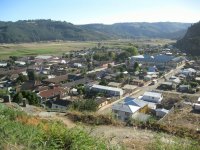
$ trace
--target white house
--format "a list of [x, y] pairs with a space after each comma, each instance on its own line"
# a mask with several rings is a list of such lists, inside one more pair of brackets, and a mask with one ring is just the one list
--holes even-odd
[[109, 94], [111, 96], [122, 96], [123, 94], [123, 90], [120, 88], [118, 88], [106, 86], [94, 84], [94, 85], [91, 86], [91, 90], [95, 91]]
[[151, 92], [145, 92], [142, 97], [141, 99], [145, 101], [156, 103], [160, 103], [162, 101], [163, 97], [161, 93]]
[[67, 63], [66, 60], [61, 60], [60, 63], [62, 64], [66, 64]]
[[148, 111], [148, 107], [147, 103], [144, 102], [144, 101], [129, 97], [127, 97], [125, 98], [123, 103], [114, 104], [112, 107], [112, 111], [118, 119], [123, 120], [121, 121], [126, 121], [130, 118], [136, 118], [140, 115], [143, 114], [143, 117]]
[[180, 84], [181, 82], [182, 81], [178, 78], [180, 77], [172, 76], [169, 78], [169, 82], [170, 81], [175, 84]]
[[121, 103], [117, 103], [119, 104], [114, 104], [112, 107], [112, 111], [119, 120], [126, 121], [130, 118], [134, 117], [132, 116], [141, 108], [138, 106], [128, 105]]
[[80, 63], [74, 63], [73, 65], [74, 67], [81, 68], [82, 66], [82, 64]]
[[193, 109], [199, 111], [200, 111], [200, 104], [196, 103], [193, 104]]
[[27, 63], [23, 61], [15, 61], [15, 65], [16, 64], [23, 66]]
[[197, 101], [197, 103], [200, 103], [200, 96]]
[[7, 63], [4, 63], [0, 62], [0, 67], [6, 67], [7, 65]]

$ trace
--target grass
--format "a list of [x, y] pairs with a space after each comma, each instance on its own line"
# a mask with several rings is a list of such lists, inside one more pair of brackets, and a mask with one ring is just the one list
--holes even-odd
[[74, 50], [79, 50], [89, 48], [91, 48], [97, 45], [97, 42], [46, 42], [44, 43], [33, 43], [15, 44], [1, 44], [0, 47], [0, 59], [5, 59], [9, 57], [10, 56], [24, 56], [31, 55], [48, 54], [52, 54], [59, 55], [66, 52]]
[[[35, 55], [44, 54], [59, 55], [66, 52], [70, 51], [86, 49], [90, 48], [97, 47], [99, 41], [62, 41], [60, 42], [48, 42], [32, 43], [12, 44], [1, 44], [0, 47], [0, 59], [6, 59], [10, 56], [24, 56]], [[142, 39], [138, 40], [115, 40], [101, 41], [101, 45], [110, 48], [127, 48], [131, 46], [130, 43], [134, 45], [140, 45], [138, 46], [145, 45], [162, 45], [173, 42], [174, 41], [163, 39], [153, 39], [151, 40]]]
[[160, 135], [159, 135], [157, 136], [156, 136], [154, 140], [150, 143], [149, 142], [149, 146], [148, 144], [146, 148], [148, 150], [199, 150], [200, 148], [200, 146], [197, 142], [187, 138], [183, 139], [176, 137], [171, 138], [173, 139], [168, 140], [164, 137]]
[[48, 121], [42, 120], [36, 117], [32, 117], [27, 115], [23, 112], [9, 108], [1, 104], [0, 105], [0, 149], [15, 149], [26, 150], [24, 149], [33, 150], [31, 149], [38, 150], [52, 150], [56, 149], [63, 150], [61, 149], [74, 150], [78, 149], [83, 150], [96, 150], [115, 149], [112, 147], [108, 146], [106, 142], [101, 139], [97, 139], [91, 136], [81, 128], [75, 127], [77, 128], [68, 129], [62, 122]]

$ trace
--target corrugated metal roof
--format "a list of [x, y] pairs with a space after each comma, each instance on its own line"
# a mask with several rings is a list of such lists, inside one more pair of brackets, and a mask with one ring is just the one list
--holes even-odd
[[92, 87], [93, 88], [102, 89], [112, 91], [117, 91], [122, 92], [124, 91], [120, 88], [118, 88], [106, 86], [94, 84]]
[[130, 113], [134, 113], [140, 109], [140, 107], [131, 105], [126, 105], [122, 103], [117, 103], [119, 104], [115, 104], [112, 106], [112, 110], [116, 110]]
[[148, 96], [161, 98], [160, 97], [163, 95], [161, 93], [151, 92], [146, 92], [142, 95], [144, 96]]

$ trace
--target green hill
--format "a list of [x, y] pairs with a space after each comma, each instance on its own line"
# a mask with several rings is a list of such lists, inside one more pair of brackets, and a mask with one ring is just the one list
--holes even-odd
[[199, 22], [197, 23], [196, 23], [189, 27], [185, 35], [182, 39], [177, 41], [176, 46], [188, 54], [195, 55], [200, 55], [200, 22]]
[[31, 42], [45, 41], [62, 40], [71, 40], [75, 41], [77, 40], [81, 41], [90, 40], [98, 40], [115, 39], [124, 38], [122, 39], [133, 38], [165, 38], [176, 39], [182, 37], [185, 33], [186, 29], [191, 25], [188, 23], [161, 22], [155, 23], [144, 23], [146, 22], [140, 23], [119, 23], [111, 25], [98, 24], [78, 25], [74, 25], [70, 23], [66, 22], [47, 20], [23, 20], [25, 21], [10, 22], [6, 22], [0, 21], [0, 43], [8, 43]]

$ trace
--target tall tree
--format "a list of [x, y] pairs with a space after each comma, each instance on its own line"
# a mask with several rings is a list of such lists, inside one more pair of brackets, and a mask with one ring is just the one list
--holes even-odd
[[28, 76], [29, 80], [35, 81], [36, 80], [36, 76], [35, 71], [31, 70], [29, 71], [28, 72]]

